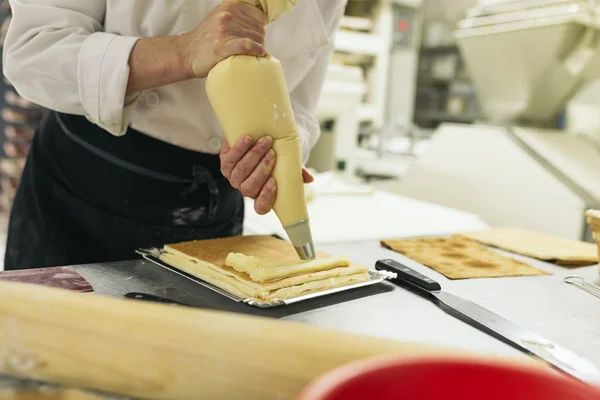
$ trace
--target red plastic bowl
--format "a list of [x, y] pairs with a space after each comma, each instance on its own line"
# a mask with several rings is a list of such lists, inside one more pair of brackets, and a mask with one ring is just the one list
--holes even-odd
[[403, 359], [385, 357], [364, 360], [347, 365], [334, 370], [317, 379], [304, 390], [297, 400], [459, 400], [600, 400], [600, 389], [554, 372], [517, 365], [484, 361], [445, 359], [424, 359], [408, 361]]

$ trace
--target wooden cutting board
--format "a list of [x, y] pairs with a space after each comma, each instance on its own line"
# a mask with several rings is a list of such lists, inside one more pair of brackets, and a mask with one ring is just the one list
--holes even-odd
[[[209, 399], [213, 400], [230, 399], [261, 400], [292, 399], [312, 380], [335, 367], [366, 357], [392, 354], [405, 358], [451, 356], [474, 357], [466, 353], [434, 346], [346, 334], [291, 322], [116, 298], [21, 283], [0, 281], [0, 306], [0, 373], [28, 379], [36, 379], [72, 387], [79, 387], [143, 399]], [[520, 357], [506, 362], [523, 362]], [[537, 363], [531, 362], [532, 367], [543, 368]], [[361, 322], [358, 314], [356, 324]]]

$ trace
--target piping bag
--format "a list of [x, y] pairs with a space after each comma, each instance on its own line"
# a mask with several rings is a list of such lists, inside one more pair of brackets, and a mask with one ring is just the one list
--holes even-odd
[[[264, 136], [270, 136], [274, 139], [272, 147], [276, 154], [275, 164], [272, 174], [277, 184], [277, 192], [273, 207], [274, 211], [301, 259], [306, 260], [316, 258], [304, 190], [300, 143], [300, 139], [283, 71], [279, 60], [269, 54], [262, 57], [242, 55], [234, 55], [218, 63], [209, 73], [206, 80], [206, 90], [209, 100], [228, 142], [232, 146], [242, 137], [248, 135], [255, 141]], [[298, 0], [234, 0], [260, 7], [265, 13], [270, 23], [289, 12]]]

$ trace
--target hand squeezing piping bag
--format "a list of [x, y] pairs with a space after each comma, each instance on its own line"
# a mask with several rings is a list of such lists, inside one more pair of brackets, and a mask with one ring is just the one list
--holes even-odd
[[[272, 175], [277, 183], [277, 193], [273, 209], [301, 259], [305, 260], [316, 258], [304, 190], [300, 140], [284, 74], [279, 60], [268, 54], [263, 57], [240, 55], [234, 55], [220, 62], [210, 71], [206, 80], [206, 90], [210, 102], [229, 144], [233, 145], [242, 137], [248, 135], [255, 140], [263, 136], [270, 136], [274, 139], [272, 147], [276, 154], [276, 160]], [[235, 0], [254, 5], [263, 9], [271, 22], [290, 11], [297, 0]]]

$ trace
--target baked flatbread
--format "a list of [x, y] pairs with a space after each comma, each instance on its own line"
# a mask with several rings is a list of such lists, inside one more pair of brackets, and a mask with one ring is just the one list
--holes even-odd
[[549, 235], [520, 228], [508, 227], [502, 227], [479, 232], [463, 233], [461, 235], [472, 239], [484, 244], [514, 253], [565, 266], [583, 266], [596, 264], [598, 261], [598, 256], [595, 244], [579, 241], [569, 240]]
[[547, 275], [547, 272], [533, 267], [529, 265], [505, 256], [484, 247], [475, 241], [465, 237], [456, 236], [445, 238], [429, 238], [390, 240], [382, 241], [382, 245], [398, 252], [426, 266], [435, 270], [451, 279], [486, 278], [498, 277]]

